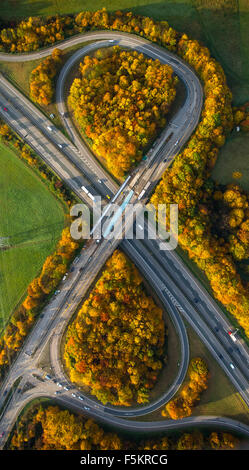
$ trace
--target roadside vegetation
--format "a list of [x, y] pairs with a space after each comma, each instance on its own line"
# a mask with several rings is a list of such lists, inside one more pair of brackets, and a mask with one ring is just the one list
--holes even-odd
[[62, 62], [62, 51], [59, 49], [54, 49], [51, 55], [45, 58], [36, 68], [32, 70], [30, 77], [30, 98], [35, 102], [41, 105], [48, 106], [52, 101], [54, 97], [55, 86], [54, 81], [56, 75], [61, 66]]
[[[0, 253], [0, 269], [1, 273], [0, 282], [0, 331], [3, 329], [11, 313], [22, 297], [27, 287], [39, 270], [48, 254], [54, 249], [63, 228], [66, 208], [55, 198], [39, 178], [34, 174], [32, 170], [19, 159], [13, 151], [17, 150], [0, 142], [0, 188], [1, 206], [0, 229], [1, 236]], [[51, 208], [48, 213], [47, 207]]]
[[159, 437], [149, 438], [141, 438], [127, 435], [125, 436], [119, 435], [115, 432], [107, 431], [94, 421], [83, 416], [74, 414], [71, 411], [47, 404], [30, 406], [18, 421], [18, 425], [7, 445], [7, 450], [125, 450], [201, 450], [206, 449], [221, 450], [238, 449], [240, 444], [240, 439], [228, 432], [224, 431], [207, 431], [204, 433], [197, 430], [190, 432], [180, 433], [172, 435], [166, 434]]
[[128, 406], [137, 403], [142, 404], [149, 401], [149, 392], [155, 385], [166, 358], [165, 353], [165, 327], [161, 309], [155, 305], [154, 300], [146, 294], [140, 274], [131, 261], [120, 251], [116, 250], [107, 262], [104, 270], [89, 297], [80, 309], [75, 320], [68, 328], [64, 350], [64, 359], [71, 381], [83, 386], [87, 386], [92, 394], [105, 404]]
[[[192, 410], [192, 416], [210, 415], [213, 416], [225, 416], [242, 422], [248, 425], [249, 423], [249, 411], [248, 407], [241, 397], [239, 393], [217, 361], [215, 361], [211, 353], [200, 339], [195, 331], [185, 322], [185, 326], [186, 326], [189, 339], [190, 351], [190, 358], [201, 357], [204, 361], [208, 368], [209, 374], [208, 383], [207, 387], [200, 396], [200, 400], [198, 400]], [[187, 374], [178, 393], [180, 394], [181, 390], [188, 382], [188, 376]]]
[[186, 417], [191, 416], [192, 410], [198, 401], [200, 400], [200, 396], [204, 390], [206, 390], [208, 386], [209, 372], [207, 366], [205, 362], [202, 358], [198, 357], [191, 360], [188, 370], [188, 380], [182, 388], [181, 386], [181, 390], [178, 394], [177, 397], [175, 397], [167, 403], [165, 408], [162, 412], [162, 416], [168, 417], [168, 415], [173, 419], [177, 420]]
[[[30, 18], [25, 22], [20, 23], [17, 34], [10, 27], [1, 30], [0, 44], [3, 50], [22, 51], [27, 52], [52, 43], [76, 33], [98, 28], [135, 32], [176, 52], [191, 65], [192, 65], [203, 82], [205, 98], [201, 121], [183, 152], [175, 159], [172, 165], [165, 173], [152, 198], [152, 202], [156, 205], [160, 203], [179, 203], [179, 242], [181, 246], [201, 269], [205, 272], [213, 291], [214, 295], [235, 318], [248, 336], [249, 332], [249, 323], [247, 286], [243, 283], [234, 263], [233, 258], [224, 245], [221, 251], [222, 238], [218, 239], [212, 234], [211, 225], [211, 219], [207, 216], [206, 209], [200, 211], [205, 195], [209, 189], [209, 176], [217, 158], [219, 148], [223, 146], [226, 138], [233, 128], [233, 117], [231, 104], [232, 96], [226, 82], [226, 78], [220, 65], [211, 57], [208, 49], [195, 40], [191, 40], [185, 33], [179, 33], [169, 26], [167, 22], [156, 22], [151, 19], [127, 13], [117, 12], [111, 15], [104, 9], [95, 13], [87, 12], [81, 12], [75, 17], [59, 17], [40, 20]], [[29, 33], [35, 31], [30, 39]]]
[[[188, 335], [190, 351], [190, 363], [198, 357], [202, 359], [206, 365], [208, 372], [207, 387], [200, 393], [199, 398], [191, 409], [191, 416], [224, 416], [244, 423], [248, 425], [249, 421], [248, 407], [241, 397], [239, 393], [219, 364], [214, 360], [213, 356], [190, 325], [184, 320]], [[147, 415], [141, 416], [139, 420], [146, 421], [158, 421], [172, 418], [164, 405], [160, 408]], [[189, 381], [189, 376], [187, 373], [180, 388], [173, 399], [180, 397], [183, 389], [188, 387]]]
[[[39, 110], [49, 118], [53, 120], [53, 124], [62, 132], [66, 135], [68, 135], [62, 123], [55, 101], [55, 84], [61, 69], [70, 56], [78, 49], [82, 47], [82, 45], [70, 46], [65, 50], [59, 52], [59, 56], [56, 62], [53, 61], [52, 56], [48, 56], [50, 60], [42, 59], [38, 59], [25, 62], [14, 62], [0, 61], [0, 72], [20, 91], [31, 100]], [[34, 88], [35, 90], [34, 97], [31, 91], [34, 75], [36, 75], [36, 80], [34, 80]], [[39, 80], [40, 81], [39, 88], [37, 85]], [[48, 104], [48, 97], [51, 98]], [[45, 98], [45, 101], [44, 101], [40, 98]], [[44, 67], [46, 69], [44, 75]], [[46, 65], [49, 65], [48, 69]]]
[[[79, 244], [74, 242], [71, 238], [68, 225], [66, 226], [59, 237], [59, 231], [55, 240], [48, 246], [51, 253], [43, 251], [43, 257], [39, 256], [31, 261], [29, 244], [26, 248], [26, 258], [23, 259], [21, 266], [25, 263], [31, 265], [30, 271], [26, 268], [29, 278], [25, 278], [28, 283], [19, 285], [23, 290], [20, 301], [9, 318], [5, 317], [4, 327], [0, 340], [0, 378], [3, 377], [13, 358], [22, 345], [25, 338], [32, 327], [38, 315], [62, 278], [79, 248]], [[26, 236], [26, 241], [29, 236], [34, 246], [35, 250], [41, 250], [42, 242], [46, 237], [46, 230], [44, 235], [41, 227], [34, 225], [34, 219], [30, 215], [30, 210], [38, 211], [33, 215], [38, 216], [40, 211], [40, 220], [43, 224], [44, 208], [39, 210], [40, 199], [36, 199], [37, 194], [49, 202], [51, 208], [53, 208], [52, 199], [52, 194], [46, 194], [47, 188], [43, 187], [42, 182], [54, 193], [67, 209], [67, 214], [70, 206], [76, 202], [76, 198], [63, 183], [43, 162], [4, 122], [0, 120], [0, 135], [4, 144], [14, 149], [22, 162], [14, 162], [20, 169], [18, 177], [23, 173], [23, 180], [18, 178], [14, 185], [10, 187], [9, 195], [12, 199], [11, 211], [5, 205], [5, 224], [2, 231], [6, 235], [9, 245], [5, 251], [11, 251], [11, 242], [18, 252], [18, 241], [23, 240], [24, 235], [14, 231], [19, 230], [25, 220], [20, 216], [26, 216], [27, 228], [31, 227]], [[25, 180], [31, 188], [37, 189], [37, 193], [30, 196], [30, 207], [28, 204], [24, 186]], [[15, 184], [19, 191], [18, 203], [23, 199], [23, 212], [17, 210], [16, 199]], [[22, 166], [24, 161], [40, 178], [40, 182], [36, 180], [35, 175], [33, 181], [29, 170]], [[17, 279], [21, 278], [20, 265], [16, 267], [18, 275], [14, 273]], [[58, 201], [54, 200], [54, 212], [57, 208], [59, 217]], [[50, 223], [55, 214], [51, 212], [48, 219]], [[49, 237], [51, 238], [53, 223], [49, 228]], [[31, 273], [37, 276], [31, 282]], [[2, 264], [9, 259], [1, 258]], [[35, 226], [38, 233], [35, 237]], [[2, 267], [4, 274], [5, 270], [4, 263]], [[39, 243], [35, 248], [35, 240]], [[13, 219], [6, 218], [13, 215]], [[71, 219], [68, 215], [68, 224]], [[62, 220], [60, 228], [64, 225]], [[12, 278], [9, 283], [14, 283]], [[25, 254], [24, 250], [20, 253]]]

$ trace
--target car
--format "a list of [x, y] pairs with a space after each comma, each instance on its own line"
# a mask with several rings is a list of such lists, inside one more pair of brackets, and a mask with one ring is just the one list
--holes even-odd
[[47, 126], [47, 128], [51, 133], [52, 131], [52, 127], [51, 126]]
[[72, 272], [76, 269], [72, 266], [70, 270], [70, 272]]
[[25, 355], [30, 356], [32, 355], [31, 351], [25, 351]]
[[65, 281], [67, 277], [68, 276], [64, 275], [62, 281]]
[[232, 369], [235, 369], [235, 365], [234, 367], [233, 363], [231, 363], [229, 364]]
[[198, 297], [195, 297], [194, 300], [195, 303], [198, 303], [199, 299]]
[[76, 398], [78, 396], [74, 393], [72, 393], [72, 397]]
[[5, 106], [3, 109], [4, 111], [8, 111], [8, 110]]
[[58, 147], [62, 149], [64, 147], [60, 144], [58, 144]]
[[96, 180], [98, 181], [98, 183], [102, 184], [102, 180], [100, 179]]
[[17, 393], [20, 393], [21, 392], [21, 388], [19, 388], [18, 390], [17, 388]]
[[78, 399], [82, 401], [85, 399], [81, 396], [78, 396]]
[[96, 241], [97, 244], [101, 242], [100, 241], [102, 240], [98, 239]]
[[109, 199], [110, 199], [110, 197], [107, 193], [106, 197]]
[[84, 267], [81, 267], [79, 270], [81, 273], [84, 269]]
[[74, 261], [75, 265], [79, 260], [81, 258], [77, 257], [76, 257]]
[[69, 387], [68, 386], [64, 386], [64, 390], [69, 391]]
[[60, 290], [56, 290], [55, 293], [56, 296], [58, 294], [62, 291]]
[[58, 385], [61, 389], [63, 385], [59, 382], [57, 382], [57, 387]]
[[55, 391], [54, 394], [56, 395], [58, 395], [62, 392], [58, 391]]
[[214, 328], [217, 333], [219, 330], [219, 328], [217, 326]]
[[55, 116], [52, 112], [50, 115], [51, 120], [52, 119], [56, 118], [55, 117]]
[[222, 353], [221, 355], [219, 352], [218, 357], [221, 359], [223, 359]]
[[6, 395], [8, 391], [6, 389], [3, 394], [3, 396], [7, 396]]
[[167, 158], [166, 157], [163, 161], [165, 164], [167, 162]]
[[51, 375], [47, 374], [46, 373], [45, 379], [50, 380], [52, 379]]
[[243, 355], [242, 354], [239, 348], [237, 347], [235, 347], [235, 353], [236, 351], [239, 355]]
[[89, 411], [91, 409], [89, 407], [85, 406], [84, 405], [84, 409]]

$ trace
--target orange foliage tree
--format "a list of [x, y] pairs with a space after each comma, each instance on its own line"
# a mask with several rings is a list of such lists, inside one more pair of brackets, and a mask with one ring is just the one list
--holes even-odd
[[64, 358], [72, 381], [89, 387], [91, 392], [103, 403], [128, 406], [135, 402], [144, 403], [148, 400], [149, 391], [154, 385], [161, 369], [164, 356], [164, 347], [165, 335], [161, 309], [156, 306], [152, 298], [147, 296], [142, 285], [142, 279], [136, 268], [126, 257], [123, 253], [117, 250], [107, 262], [105, 270], [88, 298], [84, 303], [73, 323], [69, 326], [65, 343]]
[[170, 66], [161, 63], [157, 60], [148, 59], [142, 54], [137, 52], [122, 51], [117, 45], [108, 50], [98, 50], [93, 58], [86, 56], [80, 67], [80, 78], [76, 78], [71, 87], [68, 102], [74, 113], [76, 119], [84, 133], [90, 139], [94, 151], [105, 159], [109, 170], [117, 177], [122, 177], [137, 161], [141, 160], [143, 151], [154, 139], [159, 130], [166, 126], [166, 116], [175, 97], [176, 91], [175, 87], [178, 80]]

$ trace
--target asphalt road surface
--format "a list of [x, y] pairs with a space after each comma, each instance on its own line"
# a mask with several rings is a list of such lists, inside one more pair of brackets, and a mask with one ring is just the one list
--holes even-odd
[[[134, 189], [133, 203], [149, 181], [150, 185], [142, 200], [143, 203], [163, 172], [191, 135], [199, 120], [203, 96], [200, 82], [190, 67], [180, 59], [167, 51], [139, 37], [116, 32], [95, 32], [68, 40], [59, 45], [61, 49], [90, 40], [101, 40], [101, 43], [86, 46], [71, 57], [62, 70], [58, 81], [57, 92], [58, 108], [73, 143], [60, 133], [48, 119], [4, 78], [0, 75], [0, 113], [10, 125], [54, 170], [76, 193], [82, 200], [90, 204], [89, 197], [82, 191], [81, 186], [86, 186], [94, 196], [98, 194], [113, 196], [117, 191], [117, 186], [95, 160], [87, 146], [79, 138], [70, 119], [64, 115], [66, 110], [63, 98], [65, 79], [71, 68], [80, 57], [101, 46], [110, 46], [110, 39], [121, 46], [136, 49], [151, 57], [172, 65], [175, 71], [185, 84], [187, 92], [186, 99], [181, 108], [174, 116], [157, 142], [147, 161], [142, 163], [132, 175], [129, 185], [129, 190]], [[229, 365], [234, 360], [227, 344], [228, 338], [215, 330], [215, 326], [208, 323], [203, 311], [207, 308], [213, 312], [217, 321], [224, 330], [231, 327], [223, 313], [203, 288], [183, 264], [175, 252], [161, 252], [151, 239], [147, 242], [122, 240], [122, 247], [137, 264], [157, 291], [158, 295], [173, 319], [181, 341], [182, 361], [174, 383], [161, 399], [166, 401], [178, 388], [185, 375], [188, 358], [188, 344], [181, 315], [192, 325], [232, 381], [243, 398], [249, 405], [248, 370], [245, 365], [249, 357], [247, 348], [240, 340], [236, 344], [244, 358], [235, 358], [238, 365], [233, 371]], [[50, 342], [50, 354], [53, 370], [59, 375], [64, 373], [60, 367], [58, 351], [61, 335], [68, 320], [82, 296], [86, 294], [104, 263], [118, 244], [118, 241], [102, 240], [98, 247], [94, 242], [83, 251], [77, 264], [84, 271], [75, 270], [62, 287], [61, 292], [45, 309], [44, 317], [39, 319], [12, 367], [2, 387], [2, 392], [6, 391], [17, 377], [23, 376], [23, 385], [39, 368], [36, 362], [45, 346]], [[148, 412], [148, 407], [157, 408], [159, 402], [150, 404], [141, 412], [139, 408], [127, 411], [105, 407], [88, 397], [82, 397], [87, 403], [83, 405], [66, 390], [62, 395], [57, 395], [58, 400], [63, 400], [95, 417], [101, 417], [102, 421], [115, 423], [119, 420], [121, 426], [138, 430], [139, 425], [153, 429], [167, 429], [184, 426], [185, 421], [145, 423], [140, 424], [136, 421], [125, 421], [113, 414], [134, 416]], [[15, 392], [3, 413], [0, 425], [6, 436], [16, 418], [17, 409], [20, 410], [27, 398], [25, 393], [17, 395]], [[19, 61], [45, 57], [54, 47], [26, 55], [10, 55], [0, 54], [0, 60]], [[205, 424], [213, 419], [217, 426], [221, 422], [227, 426], [243, 426], [248, 433], [247, 427], [224, 418], [199, 417], [187, 419], [186, 423]], [[30, 400], [37, 393], [51, 395], [56, 385], [46, 381], [39, 384], [28, 392]], [[128, 185], [123, 195], [118, 195], [117, 202], [121, 203], [128, 190]], [[199, 300], [196, 305], [192, 305], [197, 292]], [[170, 133], [174, 133], [169, 141], [165, 142]], [[109, 215], [107, 206], [106, 220]], [[5, 401], [1, 398], [0, 405]], [[7, 106], [7, 112], [2, 110]]]

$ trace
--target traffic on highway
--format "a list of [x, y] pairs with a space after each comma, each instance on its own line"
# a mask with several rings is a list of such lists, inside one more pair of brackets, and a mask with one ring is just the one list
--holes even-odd
[[[121, 226], [115, 238], [110, 236], [112, 229], [130, 203], [146, 203], [157, 182], [196, 128], [201, 114], [203, 95], [202, 87], [199, 80], [191, 68], [182, 59], [140, 37], [118, 32], [93, 32], [66, 41], [60, 45], [61, 49], [82, 43], [83, 47], [75, 52], [62, 67], [57, 83], [56, 100], [59, 112], [69, 138], [65, 135], [5, 78], [0, 73], [0, 114], [9, 125], [53, 170], [77, 195], [81, 201], [91, 207], [97, 196], [102, 195], [102, 212], [91, 234], [96, 231], [101, 221], [105, 223], [105, 231], [86, 245], [76, 259], [27, 338], [23, 347], [13, 363], [1, 387], [0, 408], [4, 405], [0, 419], [1, 433], [0, 444], [2, 448], [21, 409], [32, 399], [39, 396], [52, 396], [62, 403], [77, 411], [82, 410], [91, 416], [100, 418], [104, 422], [113, 424], [122, 429], [155, 429], [160, 430], [189, 427], [192, 422], [201, 426], [208, 426], [212, 423], [232, 429], [240, 429], [249, 436], [249, 426], [226, 418], [208, 417], [188, 418], [174, 422], [168, 420], [147, 422], [129, 421], [123, 418], [145, 415], [157, 409], [174, 396], [185, 378], [189, 361], [189, 343], [184, 320], [190, 324], [234, 385], [244, 402], [249, 406], [249, 351], [220, 308], [185, 265], [174, 250], [160, 250], [160, 245], [163, 241], [157, 233], [155, 239], [123, 239], [125, 230], [135, 230], [132, 211], [127, 214], [125, 227]], [[126, 408], [105, 405], [80, 391], [68, 380], [60, 358], [61, 341], [66, 328], [77, 307], [94, 283], [100, 271], [118, 244], [141, 271], [168, 312], [177, 332], [181, 353], [181, 360], [172, 385], [158, 397], [146, 405]], [[101, 47], [108, 47], [115, 42], [119, 46], [136, 50], [152, 58], [171, 65], [186, 87], [186, 97], [181, 107], [172, 117], [167, 126], [139, 166], [128, 177], [120, 188], [97, 162], [88, 147], [80, 138], [68, 113], [64, 98], [66, 78], [79, 59]], [[46, 50], [15, 56], [15, 60], [32, 60], [48, 55], [54, 48], [50, 47]], [[19, 386], [6, 403], [5, 398], [17, 378], [21, 378]], [[49, 358], [49, 372], [40, 368], [41, 358], [46, 354]], [[113, 202], [119, 205], [120, 211], [113, 216], [110, 208]], [[0, 54], [0, 59], [12, 61], [14, 56]], [[145, 222], [146, 232], [150, 229], [149, 223]], [[23, 390], [26, 383], [30, 383], [30, 388]], [[85, 45], [90, 40], [95, 42]]]

